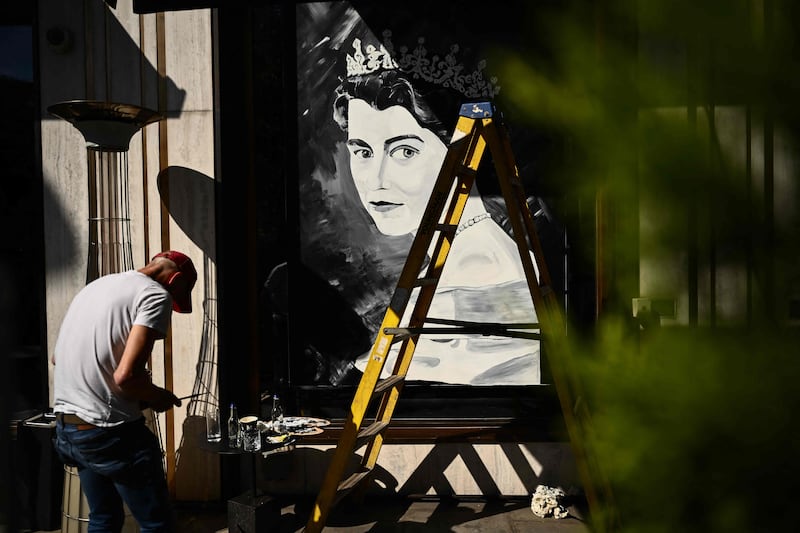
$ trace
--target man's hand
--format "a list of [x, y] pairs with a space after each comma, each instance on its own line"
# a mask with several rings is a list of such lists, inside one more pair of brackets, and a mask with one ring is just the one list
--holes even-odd
[[181, 402], [172, 392], [153, 384], [145, 366], [146, 362], [149, 357], [158, 334], [155, 330], [139, 325], [134, 325], [128, 337], [125, 349], [119, 364], [114, 374], [114, 380], [122, 396], [139, 401], [143, 408], [147, 407], [157, 412], [163, 412], [175, 406], [180, 406]]
[[175, 406], [181, 406], [181, 401], [171, 392], [163, 388], [153, 387], [158, 391], [152, 394], [151, 400], [147, 402], [147, 406], [156, 412], [163, 412], [168, 410]]

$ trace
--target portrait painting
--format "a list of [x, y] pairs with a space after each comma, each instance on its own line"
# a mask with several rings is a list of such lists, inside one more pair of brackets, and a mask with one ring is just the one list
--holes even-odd
[[[299, 257], [296, 282], [314, 288], [312, 303], [326, 320], [326, 329], [304, 344], [304, 370], [294, 375], [297, 383], [335, 385], [357, 382], [394, 290], [448, 148], [462, 103], [497, 100], [502, 91], [502, 81], [491, 74], [490, 51], [504, 44], [504, 34], [486, 18], [478, 22], [462, 9], [413, 2], [390, 16], [366, 2], [316, 2], [296, 5]], [[508, 227], [506, 212], [488, 161], [484, 164], [467, 201], [428, 315], [438, 319], [485, 323], [536, 323], [537, 319], [517, 247]], [[473, 386], [534, 385], [542, 383], [541, 348], [537, 340], [490, 335], [454, 334], [420, 336], [407, 378], [409, 383]], [[520, 174], [535, 174], [536, 165], [522, 158]], [[541, 205], [532, 197], [532, 210], [541, 212]], [[392, 353], [383, 372], [393, 367]], [[513, 10], [496, 16], [512, 16]]]

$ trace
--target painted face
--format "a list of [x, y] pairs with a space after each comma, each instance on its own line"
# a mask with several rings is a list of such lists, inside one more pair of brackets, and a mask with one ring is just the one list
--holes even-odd
[[409, 111], [400, 106], [393, 106], [383, 110], [376, 110], [363, 100], [354, 99], [349, 102], [348, 115], [348, 136], [347, 145], [350, 152], [350, 168], [361, 202], [382, 233], [388, 235], [401, 235], [416, 232], [446, 154], [447, 147], [432, 131], [421, 127]]

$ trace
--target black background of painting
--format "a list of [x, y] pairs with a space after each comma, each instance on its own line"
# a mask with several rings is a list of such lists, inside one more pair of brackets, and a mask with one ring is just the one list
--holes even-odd
[[[308, 81], [301, 74], [303, 59], [296, 59], [295, 14], [288, 11], [285, 5], [253, 8], [253, 87], [256, 149], [254, 153], [257, 181], [259, 276], [265, 283], [259, 287], [262, 360], [261, 390], [282, 391], [294, 411], [332, 418], [343, 416], [352, 398], [354, 382], [332, 387], [324, 382], [334, 374], [343, 375], [343, 369], [321, 369], [314, 361], [336, 352], [335, 358], [350, 360], [370, 347], [374, 332], [360, 327], [346, 299], [315, 271], [314, 263], [300, 253], [302, 217], [325, 215], [325, 206], [309, 204], [300, 171], [313, 149], [317, 155], [332, 147], [317, 144], [343, 135], [330, 120], [322, 133], [304, 110], [314, 109], [327, 114], [330, 108], [324, 101], [332, 91], [319, 91], [318, 106], [297, 100], [297, 85]], [[401, 5], [356, 1], [351, 3], [376, 34], [391, 26], [395, 45], [415, 42], [418, 34], [427, 33], [426, 42], [433, 44], [433, 36], [447, 37], [446, 41], [462, 45], [460, 57], [485, 57], [499, 53], [497, 48], [472, 49], [463, 44], [483, 35], [505, 46], [529, 48], [545, 69], [549, 53], [536, 40], [531, 17], [536, 13], [525, 2], [509, 3], [491, 11], [479, 2], [460, 3], [406, 2]], [[396, 418], [453, 418], [466, 419], [511, 418], [549, 421], [559, 408], [549, 385], [522, 387], [475, 387], [433, 384], [408, 385], [396, 412]], [[564, 263], [561, 214], [569, 211], [562, 184], [548, 182], [548, 176], [565, 159], [565, 142], [552, 132], [519, 127], [513, 122], [514, 110], [502, 100], [502, 88], [495, 102], [504, 114], [515, 148], [515, 156], [527, 189], [543, 196], [557, 219], [539, 219], [540, 231], [553, 260], [549, 259], [556, 287], [563, 287], [564, 280], [558, 267]], [[397, 238], [388, 252], [401, 267], [410, 240]], [[379, 273], [368, 281], [383, 281], [383, 291], [392, 291], [396, 279]], [[364, 216], [363, 229], [372, 226], [360, 206], [354, 206], [354, 216]], [[279, 287], [266, 285], [271, 272], [286, 285]], [[333, 173], [336, 161], [319, 159], [319, 163]], [[407, 21], [418, 24], [409, 32], [398, 31]], [[544, 3], [536, 7], [542, 13], [556, 4]], [[589, 295], [588, 285], [570, 290]], [[491, 193], [491, 185], [481, 184], [482, 194]], [[324, 239], [325, 233], [317, 231], [311, 238]], [[343, 257], [332, 256], [329, 261], [345, 261]], [[369, 267], [375, 258], [367, 258], [365, 265]], [[373, 311], [382, 317], [384, 307]], [[359, 275], [371, 275], [366, 267]], [[386, 249], [379, 259], [387, 260]], [[343, 337], [353, 342], [348, 348]], [[303, 137], [312, 131], [314, 139]]]

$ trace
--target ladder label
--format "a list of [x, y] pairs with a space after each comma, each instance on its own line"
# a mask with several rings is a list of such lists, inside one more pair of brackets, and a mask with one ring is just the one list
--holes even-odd
[[377, 354], [373, 357], [374, 360], [379, 361], [382, 359], [382, 353], [384, 353], [388, 345], [388, 338], [386, 337], [382, 337], [378, 343], [377, 350], [377, 351], [381, 352], [381, 354]]

